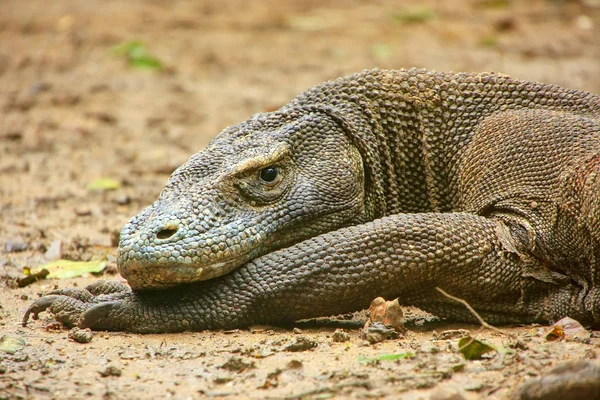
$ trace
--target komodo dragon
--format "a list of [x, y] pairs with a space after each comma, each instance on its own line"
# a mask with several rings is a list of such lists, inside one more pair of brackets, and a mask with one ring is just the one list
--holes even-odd
[[23, 321], [47, 309], [61, 322], [101, 330], [124, 330], [136, 332], [169, 332], [240, 327], [256, 323], [275, 323], [363, 309], [376, 297], [399, 298], [402, 304], [414, 305], [447, 319], [470, 321], [474, 318], [463, 306], [441, 295], [435, 287], [465, 299], [490, 323], [504, 324], [552, 321], [567, 315], [597, 329], [600, 325], [600, 95], [520, 80], [499, 74], [442, 73], [416, 69], [392, 71], [374, 69], [324, 83], [303, 93], [277, 111], [255, 115], [247, 121], [224, 130], [201, 152], [194, 155], [173, 173], [157, 201], [128, 222], [120, 235], [118, 265], [131, 287], [115, 282], [99, 282], [84, 289], [57, 290], [37, 300], [28, 308]]

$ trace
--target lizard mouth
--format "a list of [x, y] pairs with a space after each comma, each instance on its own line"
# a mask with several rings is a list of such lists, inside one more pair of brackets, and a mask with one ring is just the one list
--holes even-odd
[[196, 265], [184, 264], [150, 264], [141, 262], [134, 260], [119, 264], [119, 273], [126, 279], [132, 290], [136, 291], [165, 289], [180, 285], [198, 281], [211, 279], [225, 274], [236, 268], [235, 260], [218, 262], [214, 264], [201, 267]]

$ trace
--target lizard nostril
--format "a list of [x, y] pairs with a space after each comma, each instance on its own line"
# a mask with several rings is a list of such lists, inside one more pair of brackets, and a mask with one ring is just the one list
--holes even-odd
[[165, 239], [169, 238], [174, 235], [177, 231], [177, 228], [166, 228], [168, 229], [163, 229], [158, 232], [157, 231], [156, 237], [159, 239]]

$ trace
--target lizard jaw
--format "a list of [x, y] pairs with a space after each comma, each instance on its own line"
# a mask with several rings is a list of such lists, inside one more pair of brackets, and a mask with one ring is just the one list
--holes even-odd
[[119, 272], [127, 281], [133, 291], [152, 290], [157, 290], [169, 288], [180, 285], [208, 279], [223, 275], [236, 268], [237, 264], [231, 261], [225, 261], [202, 267], [196, 265], [184, 264], [149, 264], [134, 260], [119, 265]]

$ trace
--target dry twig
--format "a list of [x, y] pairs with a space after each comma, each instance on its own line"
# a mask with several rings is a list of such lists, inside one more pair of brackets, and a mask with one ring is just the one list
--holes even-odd
[[504, 335], [511, 336], [510, 334], [502, 330], [487, 323], [473, 308], [468, 302], [463, 299], [453, 296], [446, 292], [442, 289], [436, 286], [436, 290], [446, 297], [450, 299], [458, 302], [464, 305], [475, 317], [483, 327], [497, 332]]

